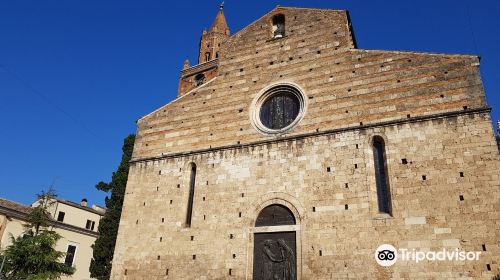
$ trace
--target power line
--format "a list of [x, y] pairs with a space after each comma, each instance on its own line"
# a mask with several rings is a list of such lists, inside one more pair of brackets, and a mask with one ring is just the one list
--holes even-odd
[[479, 52], [478, 47], [476, 41], [475, 35], [472, 23], [470, 12], [469, 1], [467, 0], [465, 1], [467, 17], [472, 39], [476, 54], [479, 55]]
[[35, 88], [28, 82], [24, 79], [20, 77], [17, 73], [11, 70], [3, 64], [0, 64], [0, 68], [1, 68], [8, 74], [23, 85], [32, 93], [36, 95], [40, 98], [46, 103], [63, 114], [84, 130], [89, 134], [101, 141], [103, 140], [99, 137], [80, 121], [75, 117], [67, 111], [58, 105], [53, 101], [45, 95]]

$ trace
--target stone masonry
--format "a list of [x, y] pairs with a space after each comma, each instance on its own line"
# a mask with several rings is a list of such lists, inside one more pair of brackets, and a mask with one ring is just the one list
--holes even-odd
[[[221, 43], [219, 57], [211, 61], [213, 77], [196, 86], [188, 85], [179, 97], [140, 119], [113, 262], [112, 279], [253, 279], [254, 233], [277, 231], [271, 227], [255, 227], [256, 219], [262, 209], [274, 203], [287, 207], [295, 215], [296, 225], [282, 226], [278, 230], [296, 232], [297, 248], [297, 279], [489, 279], [500, 273], [499, 179], [500, 157], [479, 72], [479, 58], [475, 56], [357, 49], [347, 11], [335, 10], [277, 7]], [[304, 116], [290, 131], [271, 135], [259, 132], [251, 121], [255, 100], [265, 88], [285, 81], [301, 88], [305, 97]], [[399, 262], [389, 267], [379, 266], [374, 259], [375, 248], [384, 243], [400, 248], [424, 250], [450, 250], [481, 251], [479, 261]], [[372, 142], [375, 135], [384, 139], [392, 211], [391, 215], [379, 214]], [[190, 189], [190, 167], [194, 163], [197, 167], [191, 226], [185, 225]], [[285, 15], [285, 33], [283, 38], [272, 38], [271, 21], [275, 14]], [[182, 70], [191, 74], [204, 71], [201, 64]]]

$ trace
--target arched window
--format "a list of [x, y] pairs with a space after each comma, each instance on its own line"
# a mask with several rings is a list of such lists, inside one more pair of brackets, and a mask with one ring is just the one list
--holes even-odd
[[204, 74], [199, 74], [195, 76], [195, 82], [196, 86], [199, 86], [203, 84], [205, 79], [205, 78]]
[[196, 172], [196, 164], [192, 163], [190, 165], [190, 171], [189, 192], [188, 205], [186, 219], [186, 227], [190, 227], [191, 225], [193, 209], [193, 204], [195, 188]]
[[378, 205], [379, 212], [383, 213], [392, 214], [390, 192], [388, 179], [385, 149], [385, 144], [383, 138], [379, 136], [375, 136], [373, 139], [373, 147], [374, 161], [376, 182]]
[[272, 20], [272, 26], [273, 38], [281, 38], [285, 36], [285, 16], [282, 14], [278, 14], [274, 16]]
[[210, 59], [210, 54], [211, 53], [207, 52], [205, 54], [205, 62], [208, 62]]

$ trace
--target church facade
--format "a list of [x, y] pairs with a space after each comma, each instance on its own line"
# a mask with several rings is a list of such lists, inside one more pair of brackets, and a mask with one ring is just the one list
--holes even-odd
[[[358, 49], [347, 11], [337, 10], [277, 7], [232, 36], [221, 7], [211, 28], [202, 34], [198, 64], [193, 66], [186, 60], [180, 75], [178, 98], [139, 119], [137, 133], [113, 262], [112, 279], [386, 279], [391, 278], [490, 279], [500, 272], [499, 261], [500, 157], [481, 81], [478, 56]], [[438, 251], [473, 252], [480, 258], [414, 261], [403, 253]], [[396, 250], [378, 250], [381, 244], [391, 244]]]

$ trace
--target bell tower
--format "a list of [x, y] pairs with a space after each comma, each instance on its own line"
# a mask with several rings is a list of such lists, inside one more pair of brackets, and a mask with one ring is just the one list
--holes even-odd
[[200, 41], [198, 63], [199, 64], [191, 66], [188, 60], [184, 62], [179, 83], [178, 96], [180, 96], [201, 85], [217, 76], [218, 72], [218, 60], [221, 55], [221, 44], [230, 37], [230, 31], [226, 21], [223, 9], [224, 7], [224, 3], [223, 1], [219, 8], [218, 12], [212, 25], [208, 31], [204, 29]]
[[199, 54], [199, 58], [198, 63], [200, 64], [219, 58], [220, 54], [220, 47], [222, 42], [228, 39], [230, 35], [230, 31], [228, 26], [226, 20], [223, 9], [224, 7], [224, 2], [222, 2], [219, 8], [219, 10], [213, 23], [209, 31], [203, 30], [202, 36], [200, 42]]

